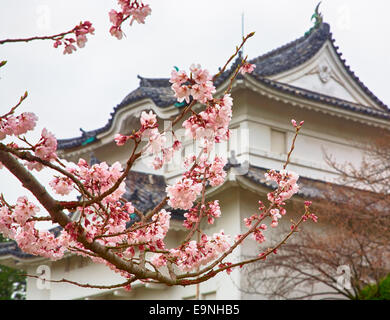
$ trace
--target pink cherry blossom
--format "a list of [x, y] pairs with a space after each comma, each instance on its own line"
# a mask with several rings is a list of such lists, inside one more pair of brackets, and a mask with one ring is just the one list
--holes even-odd
[[184, 83], [188, 80], [188, 77], [185, 71], [183, 70], [178, 71], [174, 70], [172, 70], [171, 75], [171, 77], [169, 81], [173, 84], [177, 84], [179, 86]]
[[109, 12], [109, 18], [111, 23], [113, 24], [110, 29], [110, 34], [122, 40], [123, 33], [121, 29], [121, 26], [124, 21], [130, 18], [130, 26], [135, 21], [143, 25], [147, 16], [151, 14], [151, 10], [150, 6], [146, 4], [140, 3], [136, 0], [132, 1], [128, 0], [119, 0], [118, 3], [121, 7], [121, 11], [117, 11], [113, 9]]
[[167, 261], [167, 259], [165, 255], [163, 254], [157, 253], [159, 254], [154, 254], [151, 259], [151, 263], [157, 268], [161, 267], [166, 265]]
[[175, 97], [177, 98], [178, 102], [182, 102], [185, 100], [188, 104], [190, 101], [190, 96], [192, 92], [190, 88], [188, 86], [184, 85], [180, 85], [176, 83], [175, 82], [172, 86], [172, 90], [173, 89], [175, 93]]
[[78, 25], [73, 28], [68, 34], [74, 34], [74, 38], [65, 38], [61, 40], [55, 38], [52, 39], [56, 41], [53, 43], [54, 48], [58, 48], [59, 46], [64, 45], [64, 49], [63, 54], [70, 54], [77, 50], [74, 44], [75, 42], [79, 48], [83, 48], [88, 40], [87, 38], [87, 34], [94, 34], [95, 29], [92, 27], [92, 23], [88, 21], [84, 21]]
[[224, 234], [223, 229], [220, 233], [216, 233], [211, 237], [203, 234], [199, 243], [195, 241], [190, 241], [181, 248], [179, 249], [170, 249], [170, 253], [169, 256], [176, 258], [175, 261], [176, 265], [183, 271], [189, 271], [202, 265], [206, 265], [221, 254], [227, 251], [230, 247], [230, 237]]
[[219, 218], [221, 215], [221, 211], [218, 200], [214, 200], [216, 201], [210, 202], [208, 204], [208, 209], [206, 213], [208, 221], [209, 224], [213, 224], [215, 218]]
[[130, 137], [125, 135], [120, 134], [116, 134], [114, 138], [114, 140], [118, 146], [123, 146], [127, 141]]
[[17, 118], [18, 121], [14, 130], [14, 135], [20, 135], [25, 134], [25, 133], [34, 129], [36, 125], [36, 120], [37, 122], [38, 118], [34, 113], [29, 112], [25, 112], [20, 115]]
[[246, 63], [242, 65], [239, 71], [243, 76], [246, 73], [252, 73], [256, 67], [256, 65], [248, 63]]
[[191, 208], [198, 195], [199, 195], [202, 189], [202, 184], [194, 182], [190, 179], [184, 179], [179, 181], [175, 184], [166, 188], [166, 191], [169, 198], [168, 203], [172, 208], [176, 209], [178, 208], [186, 210]]
[[64, 49], [63, 54], [70, 54], [74, 51], [76, 51], [76, 47], [73, 44], [69, 43], [67, 44], [66, 44]]
[[32, 161], [27, 161], [23, 164], [28, 168], [28, 170], [32, 171], [33, 170], [40, 171], [45, 167], [40, 163], [35, 161], [31, 162]]
[[296, 183], [299, 177], [295, 172], [285, 170], [281, 170], [279, 173], [274, 170], [268, 170], [270, 171], [264, 175], [268, 181], [275, 181], [278, 185], [278, 190], [270, 193], [266, 196], [268, 196], [269, 201], [274, 202], [280, 204], [284, 201], [289, 199], [295, 194], [299, 191], [299, 187]]
[[109, 14], [110, 22], [113, 23], [114, 26], [119, 26], [122, 22], [123, 18], [123, 14], [122, 12], [118, 12], [113, 9], [109, 12]]
[[140, 120], [141, 124], [144, 129], [150, 128], [154, 128], [157, 124], [157, 120], [156, 115], [152, 112], [154, 111], [149, 111], [149, 113], [148, 113], [144, 111], [141, 113], [141, 117]]
[[119, 40], [121, 40], [123, 36], [123, 33], [121, 27], [116, 26], [112, 26], [109, 31], [112, 36], [114, 36]]
[[146, 149], [145, 150], [146, 154], [150, 153], [155, 154], [157, 154], [161, 152], [165, 144], [167, 139], [166, 138], [165, 133], [160, 134], [157, 130], [156, 132], [149, 137], [149, 141]]
[[32, 203], [28, 201], [27, 197], [24, 196], [17, 198], [17, 202], [15, 206], [13, 216], [15, 220], [15, 222], [21, 225], [24, 225], [29, 218], [33, 216], [38, 212], [39, 212], [39, 208], [37, 207]]
[[[211, 80], [212, 78], [207, 70], [201, 68], [201, 66], [199, 65], [192, 64], [190, 68], [191, 74], [191, 78], [188, 78], [185, 71], [179, 70], [181, 71], [172, 70], [170, 82], [172, 83], [171, 89], [175, 92], [175, 96], [179, 102], [182, 102], [184, 99], [188, 104], [191, 96], [196, 100], [204, 104], [208, 101], [213, 99], [213, 95], [216, 91], [213, 83]], [[188, 85], [184, 84], [188, 82]]]
[[24, 112], [18, 116], [10, 115], [4, 118], [0, 119], [0, 140], [4, 139], [7, 135], [11, 136], [13, 135], [18, 136], [23, 134], [34, 129], [36, 125], [36, 121], [38, 120], [37, 116], [33, 113], [29, 112]]
[[81, 48], [85, 47], [85, 43], [87, 42], [87, 38], [85, 34], [81, 34], [76, 37], [76, 42], [78, 47]]
[[50, 161], [56, 159], [57, 157], [56, 153], [55, 152], [57, 148], [57, 141], [53, 134], [48, 131], [45, 127], [42, 131], [41, 136], [39, 143], [34, 146], [34, 151], [36, 156], [44, 160]]
[[55, 177], [49, 184], [57, 194], [64, 195], [66, 195], [70, 193], [73, 189], [73, 183], [71, 179], [67, 177]]
[[149, 15], [150, 15], [152, 10], [151, 9], [149, 6], [150, 5], [143, 5], [143, 3], [140, 7], [132, 9], [130, 12], [132, 16], [130, 23], [131, 26], [133, 22], [136, 21], [141, 24], [144, 24], [145, 22], [145, 18]]
[[13, 225], [14, 221], [12, 217], [12, 211], [6, 206], [1, 206], [0, 209], [0, 233], [1, 233], [7, 238], [14, 238], [16, 230], [16, 229]]

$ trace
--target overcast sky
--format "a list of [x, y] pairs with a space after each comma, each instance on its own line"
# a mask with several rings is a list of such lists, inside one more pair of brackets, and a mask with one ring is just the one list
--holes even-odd
[[[318, 0], [249, 0], [243, 1], [211, 0], [144, 0], [152, 7], [152, 15], [147, 17], [145, 25], [122, 26], [127, 36], [121, 40], [111, 37], [108, 31], [110, 27], [108, 13], [111, 8], [117, 9], [117, 0], [45, 0], [1, 0], [0, 21], [0, 39], [56, 34], [72, 28], [81, 21], [90, 20], [96, 29], [94, 36], [89, 36], [86, 46], [71, 55], [62, 55], [63, 49], [53, 49], [53, 41], [39, 41], [16, 44], [12, 43], [0, 46], [0, 60], [7, 60], [8, 64], [0, 70], [0, 113], [4, 113], [16, 103], [26, 89], [30, 95], [19, 111], [34, 111], [39, 117], [39, 130], [45, 126], [59, 138], [75, 137], [80, 134], [79, 127], [89, 131], [105, 125], [113, 108], [130, 92], [138, 87], [137, 74], [147, 77], [169, 77], [173, 66], [187, 69], [191, 63], [196, 62], [214, 72], [223, 64], [240, 42], [241, 34], [241, 14], [245, 16], [245, 33], [256, 32], [245, 47], [245, 54], [253, 58], [303, 35], [312, 25], [310, 19]], [[390, 2], [385, 0], [346, 0], [323, 0], [320, 8], [347, 63], [360, 79], [386, 104], [390, 104], [390, 91], [388, 87], [388, 76], [390, 71], [389, 44], [390, 19], [389, 14]], [[14, 199], [17, 194], [16, 183], [9, 183], [9, 177], [3, 169], [0, 173], [0, 192], [7, 188], [10, 199]]]

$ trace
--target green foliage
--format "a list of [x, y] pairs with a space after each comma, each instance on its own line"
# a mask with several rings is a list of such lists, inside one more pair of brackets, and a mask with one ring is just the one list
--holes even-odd
[[[22, 272], [6, 266], [0, 265], [0, 300], [20, 300], [25, 299], [25, 295], [26, 281], [25, 277], [21, 275]], [[8, 242], [9, 240], [4, 238], [0, 233], [0, 242]]]
[[363, 300], [390, 300], [390, 273], [386, 278], [382, 279], [379, 284], [379, 289], [376, 284], [367, 286], [361, 291], [361, 294], [360, 299]]

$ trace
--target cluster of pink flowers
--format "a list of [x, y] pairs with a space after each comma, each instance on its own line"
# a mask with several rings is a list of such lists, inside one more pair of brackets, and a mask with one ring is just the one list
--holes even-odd
[[[57, 151], [57, 141], [54, 135], [45, 128], [42, 131], [40, 140], [34, 145], [30, 144], [32, 151], [34, 151], [35, 156], [43, 160], [48, 161], [55, 161], [57, 158], [56, 149]], [[39, 171], [43, 169], [44, 165], [39, 162], [35, 161], [26, 161], [25, 163], [26, 167], [30, 170], [35, 170]], [[19, 148], [14, 142], [12, 146], [14, 148]]]
[[137, 0], [117, 0], [122, 10], [118, 12], [116, 10], [112, 9], [109, 13], [110, 22], [114, 25], [110, 29], [110, 34], [120, 40], [123, 36], [123, 32], [121, 28], [122, 23], [127, 19], [131, 18], [130, 25], [135, 21], [141, 24], [145, 24], [145, 18], [151, 14], [151, 9], [149, 5], [146, 5], [141, 2], [139, 4]]
[[55, 177], [49, 184], [57, 194], [62, 195], [66, 195], [70, 193], [73, 189], [73, 183], [71, 179], [67, 177]]
[[[265, 174], [267, 181], [273, 181], [277, 183], [277, 189], [274, 191], [267, 194], [268, 199], [274, 207], [270, 209], [269, 214], [272, 220], [270, 226], [274, 228], [278, 226], [278, 222], [281, 217], [286, 214], [286, 209], [282, 206], [286, 205], [284, 201], [290, 198], [299, 191], [299, 186], [296, 184], [299, 177], [296, 173], [290, 171], [282, 170], [278, 172], [272, 169]], [[259, 200], [259, 210], [262, 214], [253, 214], [251, 217], [243, 219], [246, 227], [251, 228], [253, 224], [264, 219], [265, 205]], [[263, 243], [266, 239], [262, 232], [268, 228], [265, 224], [260, 224], [255, 229], [252, 235], [255, 240], [259, 243]], [[238, 236], [237, 240], [239, 240]]]
[[[77, 208], [82, 214], [80, 221], [80, 225], [84, 228], [87, 238], [90, 242], [97, 236], [104, 234], [113, 234], [126, 231], [126, 223], [130, 221], [129, 215], [134, 212], [134, 208], [130, 202], [122, 203], [119, 200], [125, 191], [125, 182], [122, 182], [116, 190], [100, 201], [105, 207], [105, 211], [102, 212], [100, 207], [96, 203], [90, 206]], [[122, 167], [118, 161], [111, 166], [104, 162], [90, 166], [84, 159], [80, 159], [76, 167], [67, 168], [67, 171], [76, 176], [83, 185], [86, 190], [92, 194], [101, 194], [111, 188], [121, 176], [123, 171]], [[68, 194], [73, 190], [75, 186], [72, 180], [67, 177], [55, 177], [49, 184], [57, 194], [64, 195]], [[66, 229], [74, 243], [74, 247], [77, 243], [78, 226], [74, 223], [68, 225]], [[103, 242], [113, 245], [122, 239], [121, 237], [115, 237]]]
[[[67, 168], [68, 171], [76, 176], [87, 190], [93, 194], [100, 194], [106, 191], [112, 187], [116, 182], [122, 174], [123, 169], [120, 163], [116, 162], [110, 166], [106, 162], [102, 162], [98, 164], [94, 164], [93, 166], [89, 166], [87, 162], [83, 159], [80, 159], [76, 167]], [[107, 202], [117, 201], [122, 196], [125, 191], [125, 184], [123, 181], [118, 188], [112, 193], [110, 195], [103, 199], [103, 202]], [[61, 181], [52, 181], [53, 184], [57, 184]], [[67, 183], [72, 184], [68, 179]], [[58, 189], [57, 185], [54, 189]]]
[[20, 248], [25, 252], [31, 254], [41, 256], [55, 260], [62, 258], [67, 248], [68, 236], [66, 232], [62, 232], [59, 237], [55, 237], [55, 235], [48, 231], [41, 231], [35, 228], [34, 222], [29, 222], [24, 225], [15, 236], [15, 240]]
[[191, 179], [185, 178], [180, 180], [175, 184], [171, 186], [167, 186], [166, 191], [169, 198], [168, 203], [172, 208], [176, 209], [178, 208], [186, 210], [191, 208], [198, 195], [199, 195], [202, 189], [202, 183], [195, 181]]
[[228, 275], [230, 275], [233, 270], [229, 267], [233, 264], [230, 262], [224, 262], [226, 263], [222, 263], [218, 265], [219, 268], [223, 268], [228, 267], [225, 269]]
[[157, 254], [151, 258], [151, 262], [157, 266], [155, 267], [160, 267], [166, 264], [167, 256], [171, 260], [183, 271], [189, 271], [202, 265], [206, 265], [211, 261], [218, 257], [221, 254], [227, 251], [230, 247], [230, 238], [222, 231], [219, 233], [215, 233], [211, 238], [205, 234], [202, 234], [200, 242], [190, 241], [177, 249], [170, 249], [168, 254]]
[[222, 141], [227, 141], [230, 134], [229, 125], [232, 115], [232, 109], [233, 101], [230, 94], [225, 94], [222, 99], [217, 100], [216, 104], [208, 106], [205, 110], [196, 115], [191, 116], [187, 120], [183, 122], [183, 126], [186, 130], [187, 135], [194, 139], [203, 139], [212, 142], [214, 141], [218, 143]]
[[194, 225], [194, 224], [198, 222], [200, 218], [199, 207], [200, 206], [195, 206], [191, 208], [185, 213], [184, 212], [185, 221], [183, 222], [183, 226], [188, 229], [191, 229]]
[[[260, 244], [266, 241], [266, 239], [262, 231], [264, 231], [268, 228], [265, 224], [261, 224], [257, 226], [252, 234], [252, 238], [257, 242]], [[248, 229], [252, 227], [252, 225], [258, 221], [259, 220], [263, 219], [264, 215], [263, 214], [257, 215], [259, 214], [254, 214], [248, 218], [244, 218], [244, 221], [245, 225]], [[261, 211], [265, 208], [261, 206], [259, 209]], [[258, 202], [261, 204], [261, 201]], [[237, 240], [239, 239], [238, 237]]]
[[147, 243], [148, 247], [154, 244], [160, 249], [163, 249], [165, 246], [162, 240], [164, 239], [169, 229], [170, 221], [171, 217], [171, 213], [163, 209], [158, 213], [152, 216], [152, 223], [144, 228], [141, 228], [129, 234], [130, 239], [131, 237], [131, 242], [136, 243]]
[[11, 114], [0, 119], [0, 140], [3, 140], [6, 136], [10, 136], [14, 135], [17, 136], [25, 134], [25, 133], [34, 129], [36, 125], [36, 121], [38, 120], [37, 116], [33, 113], [27, 112], [23, 112], [19, 116], [15, 116]]
[[262, 231], [265, 231], [267, 228], [268, 227], [264, 224], [259, 225], [261, 226], [256, 227], [256, 228], [253, 233], [252, 236], [255, 241], [260, 244], [266, 241], [266, 239]]
[[18, 224], [24, 225], [29, 218], [35, 216], [36, 213], [39, 212], [39, 208], [37, 207], [32, 203], [28, 201], [27, 197], [23, 196], [18, 198], [15, 206], [13, 210], [13, 215], [14, 221]]
[[[214, 201], [208, 202], [208, 203], [204, 205], [204, 206], [200, 208], [203, 209], [202, 213], [202, 217], [203, 215], [207, 218], [208, 224], [213, 224], [215, 219], [215, 218], [219, 218], [221, 214], [221, 212], [218, 199]], [[194, 224], [198, 222], [201, 217], [200, 216], [199, 208], [200, 206], [199, 205], [191, 208], [184, 214], [185, 220], [183, 223], [183, 226], [188, 229], [191, 229], [194, 225]]]
[[278, 226], [278, 220], [282, 217], [281, 212], [284, 213], [285, 213], [285, 210], [283, 207], [284, 211], [282, 211], [278, 209], [275, 208], [270, 210], [270, 214], [272, 218], [272, 221], [270, 226], [274, 228]]
[[15, 233], [15, 229], [13, 226], [14, 220], [12, 216], [12, 211], [6, 206], [1, 206], [0, 209], [0, 233], [1, 233], [7, 238], [14, 238]]
[[217, 156], [216, 157], [215, 155], [214, 160], [211, 164], [207, 163], [204, 165], [210, 165], [206, 176], [211, 186], [216, 186], [220, 185], [225, 181], [226, 175], [224, 168], [227, 162], [227, 160]]
[[317, 216], [313, 213], [311, 213], [307, 215], [303, 215], [303, 221], [307, 221], [305, 220], [310, 219], [314, 222], [317, 223], [318, 221], [318, 216]]
[[[117, 201], [105, 201], [105, 212], [100, 211], [97, 205], [90, 206], [82, 210], [82, 208], [77, 208], [82, 214], [81, 224], [86, 234], [87, 240], [91, 242], [93, 241], [95, 237], [102, 235], [107, 235], [120, 233], [126, 231], [126, 225], [130, 220], [130, 216], [132, 205], [131, 203], [122, 204]], [[116, 236], [98, 240], [103, 244], [110, 246], [114, 246], [123, 240], [124, 236]], [[73, 231], [73, 237], [78, 235], [77, 229], [68, 228]]]
[[246, 73], [252, 73], [256, 67], [256, 65], [248, 63], [244, 63], [241, 67], [239, 71], [243, 76]]
[[155, 170], [162, 168], [163, 164], [166, 163], [170, 162], [173, 158], [175, 152], [180, 150], [182, 146], [181, 142], [179, 140], [175, 140], [172, 145], [173, 146], [169, 147], [161, 148], [162, 156], [163, 157], [157, 156], [159, 155], [155, 156], [153, 163], [153, 166]]
[[141, 128], [139, 131], [140, 137], [148, 142], [144, 150], [145, 154], [153, 154], [154, 159], [152, 164], [155, 170], [159, 169], [166, 163], [172, 160], [175, 151], [179, 151], [181, 147], [181, 143], [176, 139], [170, 147], [165, 147], [167, 140], [165, 132], [161, 133], [158, 130], [158, 126], [156, 116], [152, 111], [148, 112], [150, 113], [142, 112], [141, 117]]
[[309, 209], [312, 203], [311, 201], [306, 201], [304, 202], [306, 213], [302, 216], [303, 220], [303, 221], [307, 221], [307, 219], [311, 219], [313, 222], [317, 223], [318, 219], [318, 218], [315, 214], [310, 212]]
[[39, 208], [31, 202], [24, 196], [18, 198], [16, 204], [10, 207], [4, 205], [0, 207], [0, 232], [4, 234], [5, 237], [15, 240], [20, 248], [25, 252], [35, 255], [38, 255], [53, 259], [58, 259], [62, 257], [65, 250], [66, 250], [67, 238], [67, 234], [62, 234], [57, 238], [51, 233], [47, 231], [39, 231], [35, 226], [35, 221], [30, 220], [30, 218], [34, 218], [39, 211]]
[[42, 131], [40, 140], [39, 141], [33, 148], [35, 155], [40, 158], [44, 160], [51, 161], [56, 159], [57, 157], [56, 153], [57, 147], [57, 141], [54, 135], [46, 129], [44, 128]]
[[[118, 254], [123, 257], [130, 258], [136, 253], [132, 245], [138, 245], [139, 250], [143, 250], [147, 246], [151, 251], [154, 248], [164, 248], [164, 244], [163, 240], [169, 228], [170, 213], [163, 209], [152, 217], [152, 222], [138, 228], [131, 232], [126, 230], [130, 221], [130, 214], [134, 213], [135, 209], [131, 202], [120, 202], [121, 198], [125, 190], [125, 184], [123, 181], [116, 190], [101, 201], [105, 208], [102, 212], [99, 205], [95, 204], [85, 207], [79, 207], [78, 210], [82, 215], [80, 224], [84, 229], [87, 239], [92, 242], [95, 239], [102, 244], [108, 246], [114, 246], [126, 243], [130, 244], [129, 248]], [[117, 162], [110, 166], [103, 162], [90, 167], [85, 160], [81, 159], [76, 168], [68, 168], [68, 171], [74, 174], [88, 191], [94, 194], [100, 194], [111, 188], [121, 175], [123, 171], [121, 165]], [[50, 183], [56, 192], [68, 192], [73, 184], [68, 178], [58, 179], [56, 178]], [[66, 229], [72, 240], [74, 246], [77, 246], [77, 238], [79, 231], [79, 225], [75, 223], [69, 223]]]
[[275, 191], [267, 194], [268, 200], [278, 205], [284, 204], [282, 202], [289, 199], [300, 190], [297, 184], [297, 180], [299, 179], [299, 175], [292, 171], [282, 170], [279, 173], [275, 170], [271, 169], [265, 175], [267, 181], [273, 181], [277, 183], [278, 189]]
[[193, 203], [201, 192], [203, 186], [204, 180], [209, 182], [211, 186], [217, 186], [223, 183], [226, 176], [226, 173], [223, 168], [227, 161], [217, 156], [214, 158], [214, 162], [210, 163], [205, 155], [198, 159], [194, 156], [190, 156], [185, 160], [185, 164], [189, 170], [184, 173], [182, 178], [178, 180], [175, 184], [167, 187], [166, 191], [169, 199], [168, 204], [173, 208], [178, 208], [186, 210], [190, 209], [193, 205]]
[[141, 121], [141, 127], [134, 135], [128, 136], [120, 134], [116, 134], [114, 139], [117, 145], [120, 146], [124, 145], [129, 139], [134, 138], [140, 138], [147, 141], [147, 145], [143, 150], [144, 155], [151, 154], [155, 157], [154, 158], [152, 164], [155, 170], [159, 169], [166, 163], [172, 160], [175, 151], [181, 150], [181, 143], [176, 138], [170, 147], [164, 147], [167, 141], [166, 132], [160, 133], [158, 129], [157, 116], [151, 111], [147, 112], [143, 111], [141, 114], [140, 123]]
[[214, 84], [213, 86], [212, 77], [206, 69], [201, 69], [201, 66], [198, 64], [192, 64], [190, 68], [190, 77], [188, 77], [185, 71], [181, 70], [182, 71], [173, 70], [171, 74], [170, 82], [173, 83], [171, 87], [175, 93], [175, 96], [180, 103], [184, 100], [188, 103], [190, 102], [190, 96], [201, 103], [206, 104], [206, 102], [213, 99], [213, 95], [216, 91]]
[[210, 202], [206, 205], [208, 205], [208, 209], [206, 212], [207, 220], [209, 224], [213, 224], [215, 219], [215, 218], [219, 218], [221, 216], [221, 212], [219, 202], [219, 200], [215, 200], [215, 201]]
[[57, 48], [63, 44], [65, 47], [63, 53], [64, 54], [71, 54], [72, 52], [77, 50], [75, 45], [76, 43], [79, 48], [83, 48], [88, 39], [87, 38], [87, 34], [91, 34], [93, 35], [95, 30], [93, 26], [92, 28], [92, 23], [88, 21], [84, 21], [86, 22], [82, 22], [74, 28], [70, 33], [74, 33], [75, 37], [76, 38], [71, 38], [57, 39], [54, 44], [54, 47]]

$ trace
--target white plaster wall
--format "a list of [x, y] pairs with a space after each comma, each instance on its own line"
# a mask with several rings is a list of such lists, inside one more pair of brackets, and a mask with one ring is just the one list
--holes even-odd
[[290, 84], [297, 87], [304, 88], [308, 89], [312, 91], [339, 98], [347, 101], [354, 102], [358, 102], [346, 89], [332, 78], [325, 83], [321, 81], [318, 74], [310, 74], [289, 83]]

